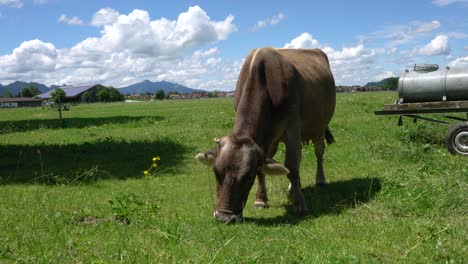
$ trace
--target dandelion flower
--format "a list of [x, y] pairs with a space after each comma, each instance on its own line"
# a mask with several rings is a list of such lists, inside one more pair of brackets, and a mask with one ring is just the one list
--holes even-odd
[[148, 171], [145, 170], [144, 173], [145, 175], [148, 174]]
[[158, 164], [154, 163], [153, 162], [152, 167], [157, 167], [157, 165]]
[[157, 159], [157, 157], [153, 157], [152, 161], [156, 161]]

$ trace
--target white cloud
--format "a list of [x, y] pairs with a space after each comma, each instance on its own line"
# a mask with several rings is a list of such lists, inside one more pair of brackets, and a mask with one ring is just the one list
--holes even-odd
[[422, 33], [431, 32], [439, 28], [440, 28], [440, 22], [436, 20], [433, 21], [424, 23], [415, 23], [411, 29], [411, 33]]
[[[100, 25], [102, 28], [100, 37], [88, 38], [69, 48], [57, 49], [52, 43], [45, 43], [39, 40], [33, 40], [24, 42], [10, 54], [0, 56], [0, 82], [4, 83], [13, 80], [36, 81], [47, 84], [78, 84], [101, 83], [107, 85], [122, 86], [146, 79], [155, 80], [164, 80], [176, 82], [196, 88], [211, 88], [208, 84], [213, 78], [223, 80], [224, 74], [223, 69], [231, 65], [230, 60], [226, 61], [218, 57], [219, 49], [210, 45], [227, 38], [237, 29], [233, 22], [234, 17], [230, 15], [222, 20], [212, 20], [199, 6], [194, 6], [179, 15], [175, 21], [164, 18], [154, 20], [150, 19], [148, 12], [141, 10], [135, 10], [127, 14], [120, 14], [116, 11], [111, 9], [102, 9], [96, 13], [91, 22], [96, 26]], [[210, 82], [218, 89], [231, 89], [235, 83], [232, 78], [221, 81]]]
[[272, 26], [276, 25], [282, 20], [285, 18], [285, 15], [281, 12], [269, 18], [263, 20], [257, 21], [257, 22], [250, 30], [252, 31], [256, 31], [263, 28], [268, 26]]
[[100, 27], [101, 26], [110, 25], [114, 23], [118, 20], [119, 14], [120, 16], [119, 12], [111, 8], [104, 8], [100, 10], [93, 16], [91, 23], [91, 25]]
[[205, 45], [226, 39], [231, 33], [237, 30], [236, 26], [232, 22], [234, 17], [230, 15], [221, 21], [214, 21], [198, 6], [193, 6], [188, 9], [188, 11], [180, 14], [177, 20], [170, 20], [163, 18], [151, 21], [148, 12], [141, 10], [135, 10], [127, 15], [119, 15], [117, 19], [112, 22], [108, 18], [110, 17], [115, 19], [113, 12], [109, 12], [98, 19], [94, 20], [95, 24], [112, 23], [105, 25], [100, 38], [89, 38], [79, 43], [72, 48], [72, 52], [83, 54], [91, 54], [127, 51], [134, 54], [153, 56], [175, 56], [193, 47]]
[[314, 39], [312, 35], [306, 32], [300, 35], [292, 40], [292, 41], [286, 44], [285, 44], [284, 48], [307, 48], [305, 49], [317, 48], [320, 46], [319, 42], [315, 39]]
[[468, 38], [468, 34], [463, 32], [447, 32], [449, 33], [444, 33], [444, 35], [446, 35], [448, 37], [452, 39], [463, 39]]
[[23, 7], [23, 2], [20, 0], [0, 0], [0, 6], [3, 5], [10, 7], [16, 8], [20, 8]]
[[396, 75], [391, 71], [385, 71], [375, 77], [375, 80], [378, 81], [388, 78], [392, 77], [396, 77]]
[[350, 47], [344, 47], [340, 50], [336, 50], [332, 47], [320, 44], [318, 40], [314, 39], [311, 34], [306, 32], [295, 38], [290, 42], [285, 44], [284, 48], [321, 48], [327, 55], [330, 62], [331, 69], [335, 76], [335, 80], [338, 85], [343, 84], [359, 84], [374, 80], [374, 76], [362, 74], [372, 70], [372, 66], [376, 58], [378, 50], [366, 48], [364, 44], [360, 43]]
[[418, 55], [434, 56], [437, 55], [446, 55], [450, 53], [450, 50], [449, 39], [447, 36], [443, 35], [438, 35], [429, 43], [423, 47], [419, 49], [416, 50], [415, 54]]
[[390, 40], [387, 46], [393, 47], [402, 45], [407, 44], [413, 42], [419, 38], [427, 36], [441, 27], [441, 23], [437, 19], [432, 21], [412, 21], [406, 24], [388, 26], [379, 31], [372, 34], [372, 37], [382, 38]]
[[54, 71], [58, 56], [58, 52], [54, 45], [50, 43], [45, 43], [36, 39], [37, 40], [25, 41], [18, 47], [13, 50], [12, 54], [0, 56], [0, 78], [6, 80], [15, 80], [29, 78], [35, 79], [46, 73]]
[[39, 5], [43, 5], [48, 3], [48, 0], [34, 0], [34, 4]]
[[466, 46], [465, 45], [464, 50], [468, 50], [468, 46]]
[[468, 56], [464, 57], [461, 57], [457, 58], [449, 63], [449, 66], [459, 66], [463, 65], [464, 66], [468, 66]]
[[445, 6], [457, 3], [466, 3], [464, 4], [468, 3], [468, 0], [434, 0], [431, 2], [435, 5], [440, 6]]
[[81, 19], [76, 16], [74, 16], [70, 18], [67, 17], [67, 15], [63, 14], [59, 17], [58, 22], [65, 23], [71, 25], [83, 25], [84, 23]]

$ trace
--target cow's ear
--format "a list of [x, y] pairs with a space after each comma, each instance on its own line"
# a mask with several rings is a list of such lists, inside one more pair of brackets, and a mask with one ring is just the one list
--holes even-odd
[[212, 166], [214, 163], [216, 156], [214, 152], [210, 151], [209, 151], [205, 153], [199, 153], [194, 157], [203, 164], [210, 166]]
[[269, 158], [267, 158], [264, 164], [260, 166], [260, 171], [265, 174], [270, 175], [285, 175], [289, 174], [289, 170], [284, 166], [273, 160]]

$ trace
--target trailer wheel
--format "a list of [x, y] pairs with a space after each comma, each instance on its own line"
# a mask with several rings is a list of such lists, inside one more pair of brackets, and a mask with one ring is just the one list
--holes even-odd
[[446, 139], [446, 145], [449, 151], [453, 154], [468, 156], [468, 122], [464, 122], [462, 123], [456, 124], [451, 127], [448, 131]]

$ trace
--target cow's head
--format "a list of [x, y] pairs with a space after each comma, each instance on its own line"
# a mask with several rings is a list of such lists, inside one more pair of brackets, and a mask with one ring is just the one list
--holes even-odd
[[220, 221], [228, 223], [233, 222], [240, 222], [243, 220], [242, 213], [251, 188], [255, 180], [258, 171], [271, 175], [281, 175], [289, 173], [288, 169], [280, 164], [266, 157], [262, 149], [250, 138], [241, 138], [225, 137], [221, 139], [214, 139], [217, 144], [216, 149], [203, 153], [196, 154], [196, 159], [205, 164], [212, 167], [216, 177], [216, 205], [214, 217]]

